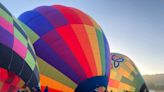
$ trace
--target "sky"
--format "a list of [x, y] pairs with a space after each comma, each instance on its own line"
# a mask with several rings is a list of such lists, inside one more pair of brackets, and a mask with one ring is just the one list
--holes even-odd
[[30, 10], [39, 6], [48, 5], [59, 4], [67, 6], [71, 6], [77, 8], [81, 10], [89, 15], [94, 18], [101, 27], [106, 35], [109, 42], [111, 52], [114, 52], [121, 53], [131, 58], [137, 66], [141, 73], [142, 74], [153, 74], [164, 73], [164, 0], [0, 0], [1, 3], [8, 8], [9, 11], [16, 17], [17, 17], [22, 13], [26, 11]]

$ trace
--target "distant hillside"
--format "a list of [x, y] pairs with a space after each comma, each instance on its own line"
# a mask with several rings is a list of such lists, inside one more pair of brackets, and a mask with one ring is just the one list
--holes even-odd
[[147, 85], [149, 89], [160, 90], [164, 90], [164, 74], [157, 74], [153, 75], [143, 75], [144, 78]]

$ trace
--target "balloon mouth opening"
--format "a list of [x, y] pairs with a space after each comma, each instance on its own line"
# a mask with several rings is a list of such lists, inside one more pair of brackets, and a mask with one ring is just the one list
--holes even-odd
[[[97, 77], [93, 77], [85, 80], [80, 83], [75, 90], [75, 92], [99, 92], [99, 88], [101, 90], [105, 90], [104, 91], [105, 92], [106, 92], [108, 83], [108, 77], [106, 76], [95, 76]], [[100, 91], [102, 92], [103, 92], [103, 91]]]

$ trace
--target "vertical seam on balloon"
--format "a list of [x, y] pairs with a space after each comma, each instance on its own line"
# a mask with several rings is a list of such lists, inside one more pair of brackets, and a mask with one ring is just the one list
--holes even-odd
[[[99, 76], [103, 73], [102, 72], [101, 59], [100, 54], [98, 40], [97, 35], [94, 27], [93, 27], [89, 25], [85, 25], [85, 29], [87, 30], [87, 33], [89, 37], [90, 35], [89, 40], [91, 44], [92, 49], [95, 60], [97, 69], [97, 73]], [[92, 31], [96, 34], [94, 35], [96, 43], [92, 41], [91, 40], [92, 38], [90, 37], [93, 37], [93, 34], [89, 34], [88, 32], [91, 31]], [[89, 30], [87, 29], [88, 27], [93, 29], [95, 30]], [[98, 55], [98, 57], [94, 56], [96, 55]], [[93, 49], [96, 48], [97, 48], [97, 50]], [[95, 45], [96, 44], [96, 47]], [[94, 45], [94, 46], [93, 47], [93, 45]], [[98, 53], [99, 54], [97, 54], [97, 53]], [[98, 59], [100, 60], [97, 60]]]
[[[90, 59], [93, 59], [92, 63], [94, 63], [95, 65], [92, 65], [91, 64], [87, 63], [89, 64], [91, 71], [93, 75], [91, 76], [96, 76], [97, 72], [98, 71], [93, 69], [96, 69], [96, 66], [95, 66], [96, 64], [95, 63], [95, 59], [93, 55], [93, 54], [90, 43], [87, 32], [85, 31], [87, 30], [84, 31], [86, 35], [86, 38], [88, 42], [87, 45], [88, 43], [89, 48], [83, 48], [82, 45], [85, 45], [86, 43], [85, 44], [80, 44], [81, 45], [81, 48], [82, 46], [83, 52], [84, 53], [87, 60], [88, 60], [87, 56], [88, 57], [86, 53], [85, 53], [84, 49], [85, 51], [85, 49], [90, 49], [91, 55], [92, 56], [88, 56], [92, 58]], [[85, 28], [83, 24], [71, 24], [71, 26], [74, 30], [73, 26], [78, 26], [79, 25], [83, 26], [84, 30]], [[76, 35], [77, 39], [79, 40], [79, 44], [80, 42], [80, 40], [83, 40], [81, 39], [78, 39], [80, 38]], [[74, 32], [74, 33], [77, 34], [75, 31]], [[86, 62], [90, 62], [92, 61], [88, 61]], [[93, 68], [94, 66], [95, 68]], [[92, 69], [91, 67], [92, 66]], [[94, 73], [94, 71], [95, 71], [95, 72]]]
[[[109, 72], [110, 69], [110, 50], [108, 42], [106, 37], [105, 36], [104, 32], [103, 35], [104, 42], [105, 54], [105, 63], [107, 67], [106, 66], [106, 71], [105, 72], [106, 76], [110, 76], [109, 75], [110, 70]], [[106, 44], [105, 45], [105, 43], [106, 43]]]
[[12, 56], [11, 57], [10, 64], [8, 66], [9, 71], [10, 70], [13, 59], [13, 50], [12, 52]]
[[[102, 74], [105, 75], [105, 70], [106, 72], [105, 67], [106, 67], [105, 60], [105, 54], [104, 43], [103, 39], [104, 41], [102, 34], [103, 34], [102, 31], [100, 31], [101, 35], [100, 37], [102, 38], [100, 38], [98, 37], [99, 33], [98, 33], [99, 30], [96, 28], [95, 27], [97, 37], [98, 39], [99, 48], [100, 52], [100, 55], [102, 67]], [[101, 45], [101, 43], [102, 43], [102, 44]], [[101, 49], [101, 47], [102, 47], [102, 48]], [[104, 55], [103, 56], [103, 54], [104, 54]], [[98, 30], [98, 31], [97, 31], [97, 30]]]
[[[79, 59], [77, 58], [77, 56], [75, 55], [75, 53], [73, 53], [73, 51], [71, 50], [69, 45], [67, 45], [67, 42], [65, 41], [65, 39], [63, 39], [63, 37], [61, 36], [61, 34], [59, 33], [60, 36], [61, 36], [62, 39], [64, 40], [64, 43], [66, 43], [66, 45], [68, 46], [68, 48], [72, 52], [71, 54], [77, 59], [77, 61], [79, 61]], [[88, 75], [86, 74], [86, 72], [81, 65], [79, 62], [77, 62], [81, 66], [83, 72], [84, 71], [83, 73], [87, 75], [84, 75], [86, 78]], [[74, 32], [73, 32], [73, 30], [71, 30], [74, 34], [73, 35], [76, 37]], [[78, 45], [79, 48], [81, 48], [80, 45]], [[66, 25], [70, 27], [70, 25]], [[79, 44], [79, 42], [77, 41], [78, 43]], [[84, 53], [82, 53], [84, 55]], [[76, 40], [78, 40], [76, 39]], [[72, 28], [71, 28], [72, 29]], [[72, 48], [72, 47], [71, 47]], [[77, 53], [76, 53], [77, 54]], [[86, 58], [85, 58], [86, 59]]]
[[[70, 79], [73, 77], [73, 76], [67, 73], [67, 75], [66, 75], [68, 78], [70, 78]], [[63, 72], [66, 73], [65, 71], [61, 71], [61, 67], [60, 70], [55, 67], [55, 69], [59, 70], [60, 72], [63, 73]], [[73, 71], [73, 69], [72, 68], [70, 68], [70, 66], [68, 66], [69, 68], [71, 69], [71, 71]], [[52, 48], [47, 44], [48, 48]], [[54, 67], [54, 65], [51, 64], [49, 64]], [[79, 78], [79, 76], [77, 77], [75, 76], [76, 78]], [[72, 79], [75, 82], [77, 81]], [[53, 51], [53, 53], [57, 53]], [[64, 62], [65, 64], [66, 62]], [[44, 42], [46, 43], [45, 41]], [[42, 40], [43, 41], [43, 40]], [[60, 56], [59, 56], [60, 57]], [[61, 58], [60, 58], [61, 59]], [[63, 60], [63, 59], [62, 59]], [[77, 74], [76, 75], [77, 75]]]
[[[40, 15], [35, 15], [37, 16], [33, 16], [32, 18], [29, 18], [31, 19], [25, 22], [24, 20], [23, 23], [25, 24], [32, 30], [34, 29], [30, 28], [28, 24], [34, 19], [37, 17], [40, 17]], [[34, 30], [33, 32], [39, 37], [40, 37]], [[35, 11], [33, 10], [29, 11], [27, 12], [30, 12]], [[39, 39], [38, 37], [37, 41]]]
[[24, 84], [28, 85], [30, 83], [30, 79], [31, 80], [34, 73], [32, 73], [30, 77], [26, 83]]
[[[96, 62], [92, 48], [92, 46], [90, 42], [89, 36], [87, 35], [89, 35], [87, 31], [89, 30], [86, 30], [85, 25], [91, 26], [95, 27], [92, 25], [86, 24], [84, 20], [83, 21], [82, 16], [79, 15], [82, 14], [84, 16], [88, 18], [90, 18], [90, 17], [82, 12], [75, 8], [70, 7], [70, 8], [79, 18], [82, 22], [84, 24], [82, 24], [85, 31], [84, 31], [86, 35], [87, 40], [90, 48], [91, 54], [92, 52], [92, 58], [90, 55], [89, 58], [90, 56], [92, 60], [93, 58], [93, 62], [92, 63], [94, 63], [94, 65], [89, 65], [91, 64], [91, 61], [90, 60], [88, 64], [90, 68], [93, 75], [94, 76], [96, 76], [98, 73], [98, 68], [97, 70], [96, 65], [95, 60]], [[84, 54], [87, 60], [88, 60], [88, 57]], [[88, 21], [92, 23], [92, 21], [88, 20]], [[93, 66], [96, 68], [91, 67]], [[83, 51], [85, 54], [84, 50]], [[77, 38], [78, 38], [78, 37], [77, 36]], [[87, 49], [88, 49], [88, 48], [87, 47]], [[95, 71], [95, 72], [94, 73], [94, 71]], [[79, 13], [80, 13], [80, 14], [79, 14]]]
[[22, 68], [19, 73], [18, 75], [21, 75], [22, 72], [25, 64], [27, 62], [23, 62]]
[[[37, 11], [37, 12], [43, 16], [42, 14]], [[47, 17], [46, 19], [48, 20]], [[51, 22], [50, 24], [52, 25]], [[65, 61], [64, 63], [66, 63]], [[45, 17], [44, 16], [44, 18], [45, 18]], [[40, 37], [40, 39], [41, 39], [41, 38]], [[39, 40], [39, 39], [38, 38], [38, 40]], [[53, 50], [53, 52], [54, 52], [54, 51]], [[70, 66], [69, 65], [69, 67], [70, 67]]]
[[[53, 8], [57, 9], [60, 13], [61, 11], [61, 13], [65, 18], [65, 15], [62, 10], [58, 9], [55, 5]], [[68, 50], [69, 48], [72, 53], [71, 54], [75, 57], [77, 61], [79, 61], [77, 57], [76, 58], [76, 54], [75, 56], [72, 50], [71, 50], [67, 44], [66, 44], [68, 48]], [[87, 75], [84, 69], [82, 68], [81, 63], [76, 62], [80, 65], [80, 66], [83, 72], [83, 73]], [[74, 33], [73, 31], [74, 35], [76, 34]], [[65, 41], [64, 41], [65, 43], [67, 42]], [[79, 47], [81, 48], [80, 45]], [[59, 7], [61, 7], [60, 5]], [[69, 21], [68, 20], [68, 22], [69, 22]], [[67, 25], [68, 25], [68, 24], [67, 23]], [[65, 26], [66, 26], [66, 25], [65, 24]], [[76, 37], [76, 36], [75, 35], [75, 37]], [[61, 36], [61, 38], [62, 38], [62, 37]], [[83, 52], [83, 54], [84, 54], [84, 53]], [[89, 66], [89, 68], [90, 68], [90, 67]]]
[[[84, 28], [87, 35], [88, 41], [89, 41], [90, 47], [92, 47], [90, 43], [90, 41], [88, 36], [88, 33], [86, 31], [88, 31], [88, 30], [86, 30], [85, 25], [88, 25], [84, 23], [84, 21], [82, 20], [80, 15], [79, 16], [75, 8], [70, 8], [79, 18], [83, 22]], [[90, 66], [89, 62], [88, 65], [92, 73], [92, 77], [94, 73], [92, 71], [93, 71], [92, 68]], [[93, 56], [93, 58], [95, 62], [94, 53], [93, 53], [92, 48], [91, 48], [91, 51]], [[84, 55], [87, 61], [87, 56], [86, 56], [84, 51], [82, 51], [84, 53]], [[76, 38], [78, 39], [77, 35], [76, 35]], [[78, 40], [79, 44], [80, 44], [80, 41]], [[98, 70], [95, 71], [97, 72], [98, 75]], [[75, 35], [74, 29], [73, 31]], [[83, 49], [80, 45], [81, 49]], [[86, 17], [87, 15], [85, 15]], [[89, 25], [90, 27], [91, 25]], [[90, 62], [90, 61], [89, 61]], [[96, 64], [95, 64], [96, 65]]]

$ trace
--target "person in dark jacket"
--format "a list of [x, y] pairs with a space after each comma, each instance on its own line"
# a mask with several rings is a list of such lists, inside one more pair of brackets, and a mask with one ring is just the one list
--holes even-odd
[[44, 90], [44, 92], [48, 92], [48, 86], [46, 86]]

